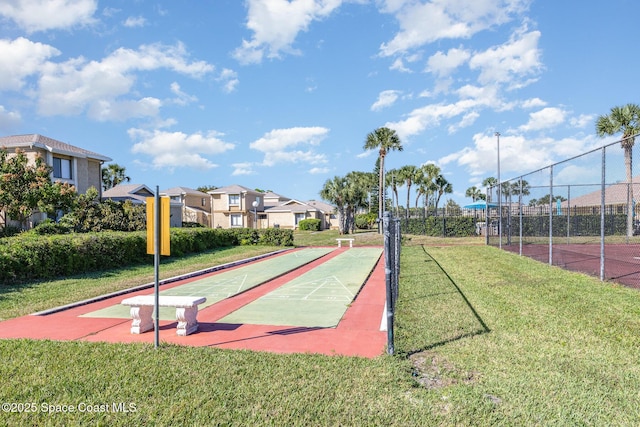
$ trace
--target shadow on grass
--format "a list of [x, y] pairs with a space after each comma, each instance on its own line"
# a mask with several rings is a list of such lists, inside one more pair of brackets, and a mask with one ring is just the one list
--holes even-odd
[[[437, 268], [439, 274], [446, 278], [447, 283], [453, 287], [451, 293], [456, 293], [460, 296], [480, 327], [478, 329], [458, 334], [453, 336], [436, 342], [430, 343], [418, 349], [414, 349], [405, 353], [409, 356], [418, 353], [429, 350], [463, 339], [484, 334], [491, 332], [491, 330], [476, 310], [462, 290], [455, 281], [440, 264], [439, 262], [428, 253], [423, 244], [421, 246], [425, 254], [428, 258], [425, 262], [432, 262]], [[429, 296], [435, 296], [450, 293], [448, 292], [441, 292], [437, 293], [433, 293]]]

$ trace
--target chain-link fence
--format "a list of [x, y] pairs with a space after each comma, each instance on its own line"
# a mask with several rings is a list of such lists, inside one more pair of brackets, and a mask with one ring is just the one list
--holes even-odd
[[400, 220], [392, 216], [389, 212], [385, 212], [383, 216], [384, 249], [386, 294], [387, 339], [388, 343], [387, 350], [388, 354], [394, 354], [394, 324], [395, 310], [399, 289], [398, 289], [400, 269], [400, 255], [401, 241]]
[[612, 280], [635, 287], [640, 287], [640, 215], [638, 203], [640, 199], [640, 176], [634, 176], [635, 156], [626, 139], [613, 143], [541, 169], [501, 183], [487, 190], [488, 209], [486, 238], [488, 244], [564, 268], [588, 273], [605, 280]]

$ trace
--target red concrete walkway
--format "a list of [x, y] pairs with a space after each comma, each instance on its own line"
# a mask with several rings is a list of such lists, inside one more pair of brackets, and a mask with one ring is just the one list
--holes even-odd
[[[241, 294], [221, 301], [201, 310], [198, 315], [199, 331], [186, 337], [176, 336], [176, 322], [160, 321], [160, 342], [194, 346], [208, 346], [231, 349], [244, 349], [282, 353], [316, 353], [330, 355], [358, 356], [371, 358], [384, 354], [386, 343], [386, 332], [380, 330], [385, 301], [384, 257], [380, 258], [370, 277], [344, 315], [337, 328], [316, 328], [239, 324], [227, 324], [215, 322], [230, 313], [275, 289], [297, 276], [308, 271], [326, 260], [326, 256], [298, 269]], [[138, 335], [130, 333], [131, 319], [77, 317], [83, 314], [120, 303], [121, 299], [139, 294], [149, 294], [149, 289], [141, 291], [120, 296], [42, 316], [29, 315], [0, 322], [0, 338], [19, 338], [116, 342], [145, 342], [153, 344], [155, 335], [153, 331]], [[183, 284], [182, 280], [162, 287], [166, 289]], [[329, 258], [349, 248], [343, 248], [330, 253]]]

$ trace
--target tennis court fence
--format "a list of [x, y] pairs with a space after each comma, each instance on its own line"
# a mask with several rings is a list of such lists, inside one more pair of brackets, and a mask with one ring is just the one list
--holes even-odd
[[399, 285], [401, 240], [400, 219], [393, 217], [388, 211], [383, 214], [384, 249], [386, 293], [387, 341], [387, 353], [393, 355], [395, 350], [394, 343], [394, 323], [396, 302], [398, 297]]
[[588, 273], [605, 280], [611, 280], [635, 287], [640, 286], [640, 176], [636, 176], [634, 165], [639, 164], [626, 138], [518, 177], [503, 181], [487, 190], [486, 240], [488, 244], [564, 268]]

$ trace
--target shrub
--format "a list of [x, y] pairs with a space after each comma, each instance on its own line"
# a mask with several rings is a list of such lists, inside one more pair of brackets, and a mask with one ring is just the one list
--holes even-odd
[[[88, 233], [47, 234], [59, 225], [53, 223], [45, 222], [38, 231], [25, 233], [12, 237], [0, 239], [0, 284], [5, 284], [72, 275], [133, 265], [151, 261], [151, 255], [146, 254], [146, 231], [116, 232], [112, 231]], [[241, 228], [235, 229], [185, 228], [171, 228], [171, 256], [178, 257], [191, 253], [196, 253], [219, 247], [227, 247], [241, 244], [250, 245], [260, 244], [278, 246], [293, 246], [293, 230], [268, 229], [260, 230]]]
[[299, 230], [316, 231], [320, 231], [321, 224], [321, 220], [319, 219], [314, 218], [310, 218], [308, 219], [301, 220], [298, 222], [298, 226]]
[[355, 224], [358, 229], [369, 229], [374, 228], [378, 216], [374, 213], [368, 213], [366, 214], [360, 214], [356, 215], [355, 220]]

